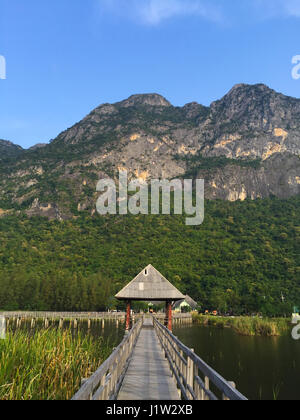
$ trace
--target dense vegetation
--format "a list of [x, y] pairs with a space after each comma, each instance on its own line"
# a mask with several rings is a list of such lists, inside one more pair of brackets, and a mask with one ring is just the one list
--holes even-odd
[[240, 159], [230, 159], [224, 156], [212, 157], [205, 157], [200, 153], [191, 156], [179, 155], [175, 156], [175, 159], [180, 161], [181, 160], [186, 162], [189, 169], [185, 174], [185, 177], [197, 177], [200, 170], [210, 170], [218, 168], [223, 168], [229, 165], [234, 165], [244, 167], [250, 167], [255, 169], [259, 169], [262, 163], [261, 159], [250, 160]]
[[35, 332], [33, 336], [24, 330], [20, 330], [15, 333], [9, 332], [5, 340], [0, 340], [0, 400], [63, 400], [70, 399], [80, 387], [81, 379], [89, 377], [109, 355], [113, 349], [101, 339], [95, 339], [90, 335], [84, 336], [80, 333], [75, 335], [69, 330], [65, 331], [50, 329]]
[[183, 216], [126, 216], [92, 217], [82, 216], [66, 222], [51, 221], [41, 218], [28, 219], [24, 216], [10, 216], [0, 219], [1, 242], [0, 247], [0, 309], [11, 310], [98, 310], [115, 307], [116, 303], [112, 296], [150, 262], [183, 292], [192, 296], [200, 305], [203, 310], [218, 310], [222, 313], [245, 314], [259, 313], [272, 316], [290, 314], [294, 305], [300, 304], [300, 254], [299, 250], [300, 228], [300, 196], [285, 201], [274, 199], [230, 203], [221, 201], [206, 202], [205, 224], [195, 227], [187, 227]]
[[273, 319], [254, 317], [224, 317], [204, 316], [199, 314], [193, 313], [193, 321], [198, 324], [204, 326], [212, 326], [223, 329], [224, 328], [232, 328], [237, 334], [245, 336], [265, 336], [269, 337], [274, 336], [280, 336], [290, 330], [290, 320], [280, 318], [276, 319], [272, 318]]

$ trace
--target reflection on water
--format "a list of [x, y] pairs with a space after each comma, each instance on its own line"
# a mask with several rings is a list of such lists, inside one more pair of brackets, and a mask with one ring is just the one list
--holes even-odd
[[233, 330], [198, 326], [175, 327], [174, 333], [181, 341], [189, 347], [194, 349], [197, 354], [227, 380], [235, 382], [239, 391], [243, 393], [247, 398], [254, 400], [260, 399], [267, 400], [300, 400], [300, 341], [293, 340], [290, 334], [280, 337], [267, 338], [263, 337], [246, 337], [237, 335]]

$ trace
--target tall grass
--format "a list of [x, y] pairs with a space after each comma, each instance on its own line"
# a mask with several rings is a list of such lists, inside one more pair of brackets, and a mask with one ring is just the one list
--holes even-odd
[[8, 332], [6, 340], [0, 340], [0, 400], [63, 400], [70, 399], [79, 388], [81, 383], [81, 379], [89, 377], [111, 353], [112, 348], [101, 339], [95, 339], [90, 336], [84, 336], [79, 332], [74, 337], [70, 330], [63, 331], [52, 329], [38, 331], [32, 336], [25, 331], [20, 330], [15, 333]]
[[220, 328], [230, 328], [234, 329], [236, 333], [240, 335], [249, 336], [280, 336], [290, 329], [290, 324], [289, 320], [280, 318], [276, 319], [264, 319], [257, 317], [253, 318], [249, 317], [245, 317], [229, 318], [221, 317], [205, 316], [194, 314], [193, 319], [194, 322], [205, 326], [214, 326]]

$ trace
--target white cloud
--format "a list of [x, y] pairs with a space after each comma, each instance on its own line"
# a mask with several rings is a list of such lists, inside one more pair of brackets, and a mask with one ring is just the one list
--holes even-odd
[[248, 21], [279, 18], [285, 19], [291, 17], [300, 17], [300, 0], [231, 0], [232, 4], [227, 0], [95, 0], [100, 8], [102, 14], [109, 13], [127, 19], [129, 19], [138, 24], [153, 26], [161, 24], [168, 20], [173, 18], [196, 17], [209, 21], [234, 25], [237, 20], [241, 22], [245, 19]]
[[272, 18], [300, 17], [300, 0], [256, 0], [255, 4], [258, 11], [261, 17], [266, 18]]
[[296, 17], [300, 17], [300, 1], [298, 0], [285, 0], [285, 5], [286, 11], [288, 14], [288, 15]]
[[125, 16], [133, 19], [139, 23], [151, 25], [157, 25], [168, 19], [177, 17], [194, 16], [213, 21], [222, 21], [222, 14], [220, 10], [217, 6], [213, 5], [211, 0], [100, 0], [100, 4], [102, 11], [108, 10], [121, 16]]
[[213, 20], [218, 20], [220, 16], [219, 12], [215, 9], [209, 6], [202, 1], [196, 0], [152, 0], [142, 1], [140, 0], [141, 3], [139, 12], [144, 22], [151, 24], [158, 24], [164, 20], [170, 18], [178, 16], [198, 16], [206, 19]]

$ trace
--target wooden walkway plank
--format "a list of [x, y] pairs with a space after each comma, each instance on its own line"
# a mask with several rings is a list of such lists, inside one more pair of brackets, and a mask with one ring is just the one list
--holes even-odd
[[165, 357], [157, 335], [153, 327], [153, 322], [151, 318], [146, 318], [134, 351], [117, 400], [180, 400], [176, 382], [171, 373], [168, 361]]

